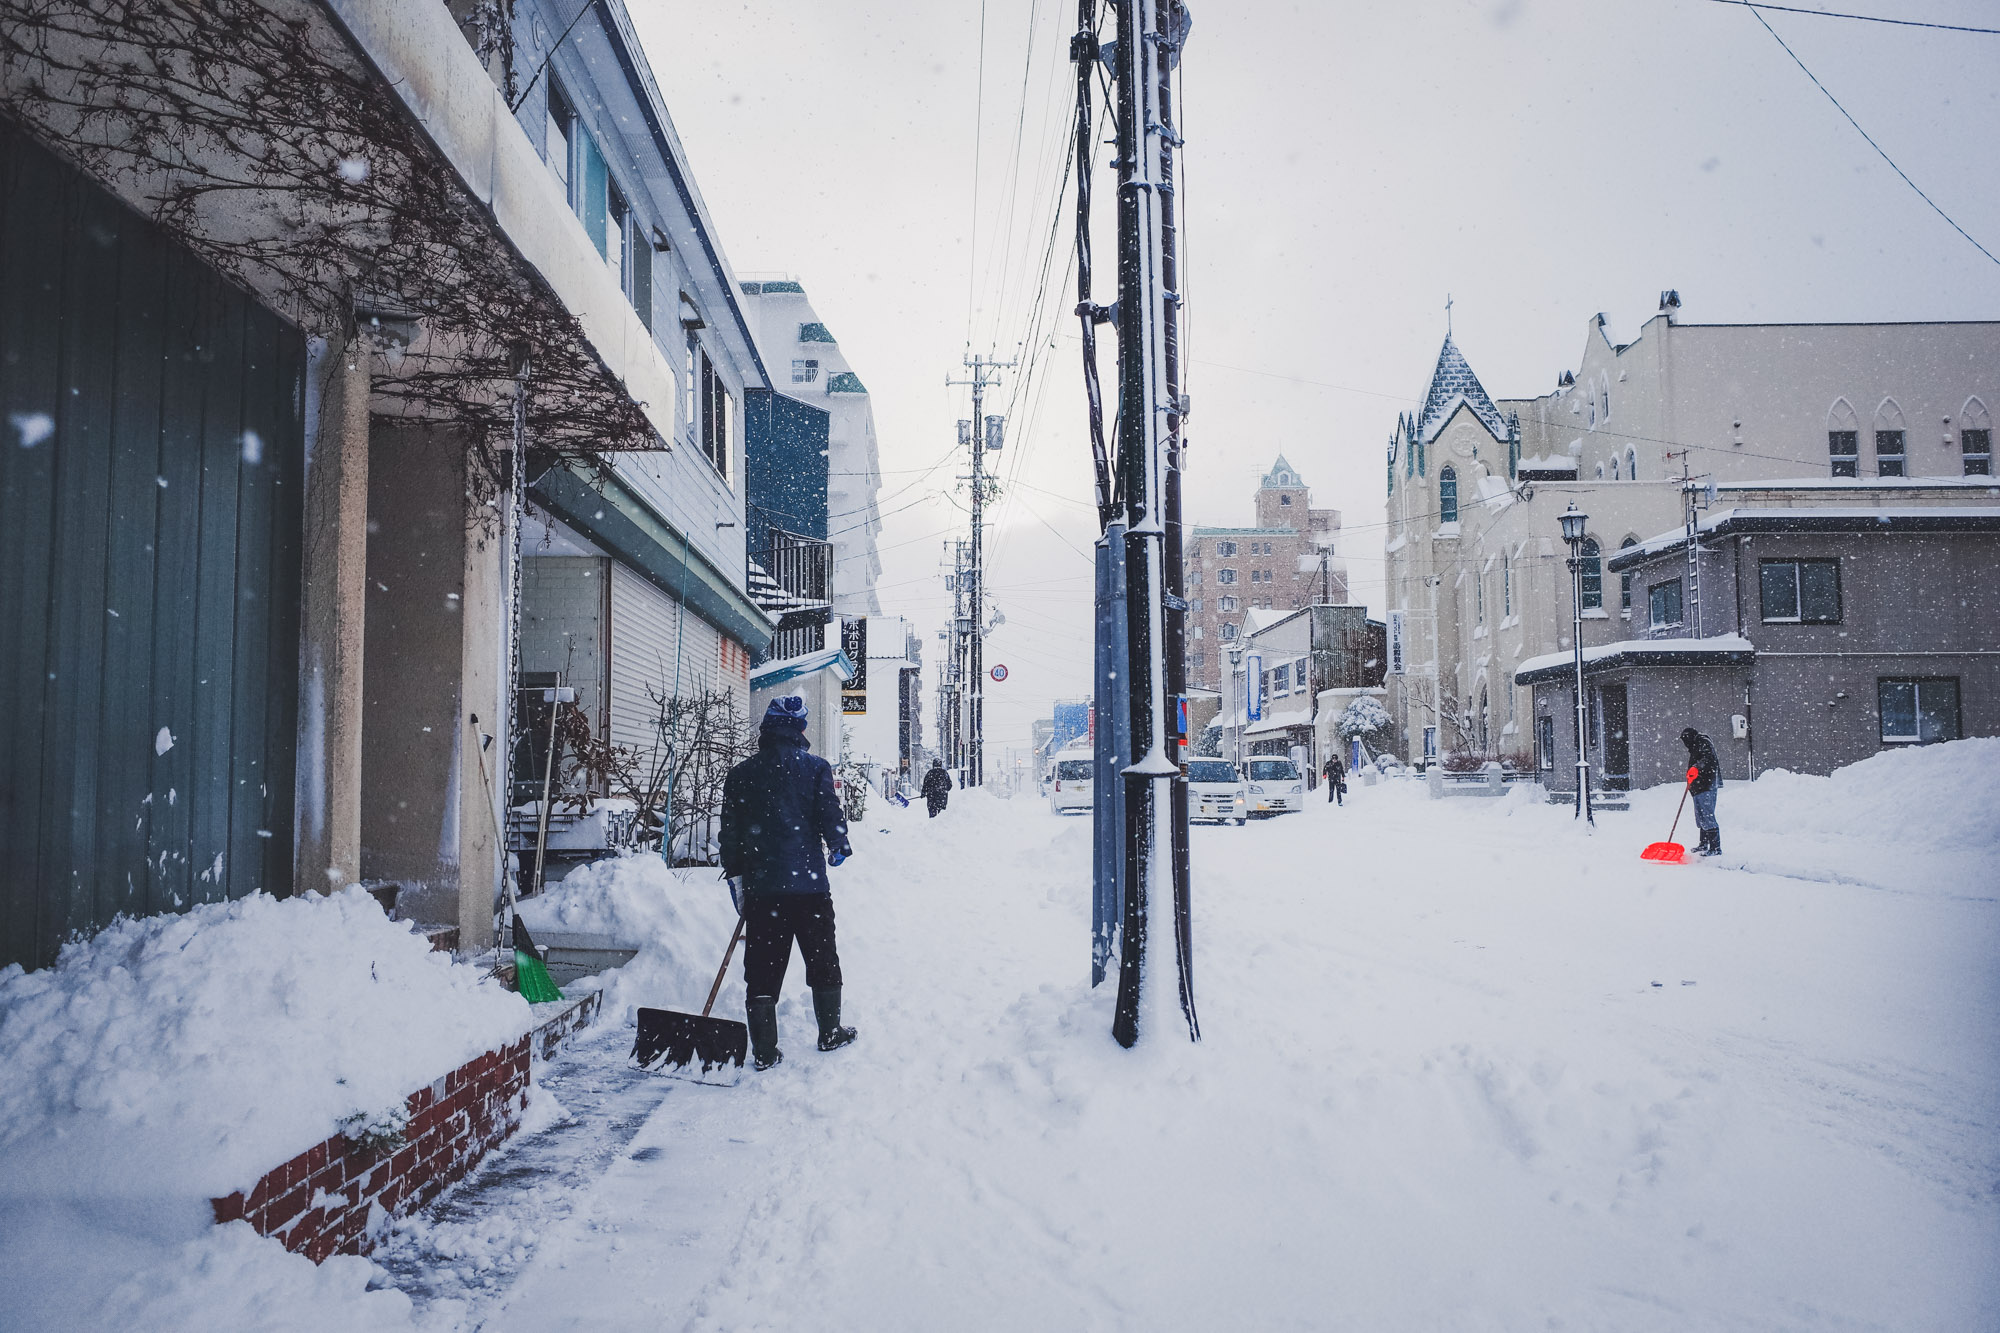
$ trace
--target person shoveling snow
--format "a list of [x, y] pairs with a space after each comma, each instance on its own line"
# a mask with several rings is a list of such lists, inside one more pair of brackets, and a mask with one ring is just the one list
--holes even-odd
[[1704, 735], [1692, 727], [1686, 727], [1679, 735], [1688, 752], [1690, 772], [1687, 790], [1694, 803], [1696, 822], [1702, 835], [1695, 854], [1707, 856], [1719, 855], [1721, 851], [1716, 813], [1716, 804], [1721, 782], [1718, 757], [1712, 742]]
[[832, 1051], [856, 1039], [856, 1030], [840, 1024], [842, 977], [836, 945], [834, 910], [825, 866], [838, 866], [852, 853], [846, 823], [827, 760], [810, 753], [804, 733], [808, 708], [799, 696], [772, 699], [761, 724], [759, 752], [731, 770], [725, 782], [721, 823], [721, 863], [746, 926], [744, 968], [747, 1022], [755, 1069], [766, 1070], [783, 1059], [777, 1041], [777, 1001], [795, 938], [802, 952], [819, 1028], [819, 1050]]

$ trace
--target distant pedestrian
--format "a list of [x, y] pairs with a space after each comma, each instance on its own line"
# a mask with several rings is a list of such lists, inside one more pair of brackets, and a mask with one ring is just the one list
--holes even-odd
[[855, 1028], [840, 1026], [842, 976], [836, 945], [834, 913], [826, 865], [838, 866], [852, 853], [846, 824], [828, 761], [810, 753], [806, 738], [807, 706], [799, 696], [772, 699], [761, 724], [759, 751], [730, 771], [725, 781], [721, 821], [721, 862], [745, 922], [746, 1014], [755, 1068], [765, 1070], [783, 1059], [777, 1043], [777, 1002], [795, 939], [802, 953], [819, 1029], [819, 1050], [831, 1051], [856, 1039]]
[[929, 817], [934, 818], [946, 808], [952, 788], [952, 782], [940, 759], [934, 759], [932, 766], [923, 779], [920, 790], [926, 801]]
[[1688, 753], [1689, 792], [1693, 801], [1697, 826], [1701, 835], [1696, 854], [1711, 856], [1720, 854], [1719, 827], [1716, 814], [1717, 797], [1722, 783], [1717, 753], [1711, 741], [1691, 726], [1680, 732], [1680, 738]]
[[1327, 784], [1329, 801], [1344, 806], [1344, 796], [1346, 792], [1346, 768], [1339, 755], [1335, 753], [1329, 756], [1323, 768], [1323, 776]]

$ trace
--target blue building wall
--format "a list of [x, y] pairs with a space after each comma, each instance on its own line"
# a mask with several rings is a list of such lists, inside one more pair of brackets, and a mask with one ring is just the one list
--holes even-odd
[[745, 427], [746, 544], [753, 560], [769, 548], [771, 528], [824, 540], [828, 537], [828, 458], [831, 413], [770, 390], [746, 392]]

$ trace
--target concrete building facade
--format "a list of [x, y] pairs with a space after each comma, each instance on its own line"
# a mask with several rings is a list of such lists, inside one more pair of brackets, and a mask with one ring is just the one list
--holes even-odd
[[1669, 292], [1632, 342], [1614, 343], [1602, 314], [1588, 321], [1582, 357], [1546, 396], [1492, 399], [1452, 339], [1446, 338], [1422, 406], [1399, 418], [1387, 451], [1386, 591], [1391, 680], [1389, 703], [1404, 756], [1416, 762], [1457, 754], [1534, 763], [1529, 694], [1514, 678], [1521, 662], [1571, 647], [1572, 596], [1558, 517], [1572, 502], [1588, 515], [1583, 604], [1585, 649], [1627, 640], [1636, 611], [1630, 577], [1605, 568], [1613, 555], [1683, 521], [1684, 476], [1729, 495], [1738, 486], [1788, 486], [1802, 502], [1992, 504], [1990, 405], [2000, 393], [2000, 323], [1699, 325], [1686, 322], [1678, 293]]
[[1317, 603], [1344, 603], [1347, 598], [1347, 570], [1334, 556], [1340, 521], [1338, 510], [1312, 508], [1305, 480], [1281, 453], [1253, 496], [1256, 524], [1247, 528], [1192, 526], [1184, 544], [1184, 584], [1189, 605], [1186, 634], [1187, 679], [1191, 687], [1219, 690], [1228, 670], [1228, 648], [1240, 638], [1246, 612], [1253, 610], [1288, 610]]

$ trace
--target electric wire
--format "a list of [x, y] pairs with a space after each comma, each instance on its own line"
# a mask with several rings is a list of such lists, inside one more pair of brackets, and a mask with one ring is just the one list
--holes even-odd
[[2000, 35], [2000, 29], [1932, 22], [1764, 3], [1760, 0], [1709, 0], [1727, 6], [1892, 25], [1985, 35]]

